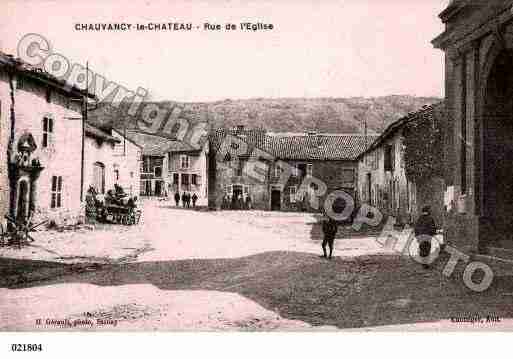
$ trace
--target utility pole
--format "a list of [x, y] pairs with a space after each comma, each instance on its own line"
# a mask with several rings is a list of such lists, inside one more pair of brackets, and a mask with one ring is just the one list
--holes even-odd
[[87, 120], [88, 114], [88, 89], [89, 85], [88, 80], [88, 75], [89, 71], [88, 64], [88, 60], [86, 63], [86, 83], [85, 94], [83, 102], [83, 109], [82, 130], [81, 153], [81, 180], [80, 199], [81, 203], [83, 201], [84, 185], [84, 165], [85, 159], [84, 161], [85, 151], [85, 125]]

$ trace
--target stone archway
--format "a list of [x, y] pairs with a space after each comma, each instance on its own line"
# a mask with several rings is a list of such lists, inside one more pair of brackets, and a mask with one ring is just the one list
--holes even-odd
[[513, 77], [513, 51], [502, 48], [494, 48], [493, 57], [489, 58], [488, 68], [486, 70], [486, 80], [483, 86], [481, 121], [480, 168], [480, 200], [481, 213], [480, 244], [495, 247], [513, 247], [513, 224], [510, 217], [513, 212]]

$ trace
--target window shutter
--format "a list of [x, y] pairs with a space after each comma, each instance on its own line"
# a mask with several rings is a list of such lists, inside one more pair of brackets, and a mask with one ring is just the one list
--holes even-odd
[[56, 191], [57, 189], [57, 178], [56, 176], [52, 176], [52, 191]]

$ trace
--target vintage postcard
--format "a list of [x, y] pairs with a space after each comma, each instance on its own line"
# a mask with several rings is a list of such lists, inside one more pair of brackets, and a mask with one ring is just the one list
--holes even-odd
[[[0, 332], [335, 332], [346, 331], [429, 332], [510, 331], [513, 326], [513, 0], [348, 0], [259, 2], [247, 0], [170, 1], [6, 0], [0, 6]], [[11, 352], [43, 350], [39, 344], [12, 343]]]

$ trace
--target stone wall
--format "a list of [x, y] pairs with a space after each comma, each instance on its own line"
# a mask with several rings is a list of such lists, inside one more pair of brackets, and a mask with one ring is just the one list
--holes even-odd
[[[214, 154], [210, 158], [210, 166], [211, 176], [209, 205], [214, 208], [220, 208], [223, 196], [233, 190], [233, 186], [240, 186], [247, 187], [252, 200], [252, 208], [266, 210], [271, 210], [271, 190], [280, 190], [280, 210], [285, 211], [320, 211], [328, 194], [336, 190], [343, 190], [353, 197], [357, 178], [357, 162], [347, 161], [322, 161], [316, 160], [294, 161], [284, 161], [292, 167], [299, 163], [312, 165], [312, 177], [326, 185], [326, 192], [318, 198], [319, 206], [312, 206], [308, 198], [302, 201], [299, 193], [304, 176], [296, 176], [292, 174], [284, 184], [279, 182], [274, 169], [277, 163], [260, 160], [250, 159], [246, 162], [242, 176], [237, 175], [237, 165], [233, 162], [217, 161]], [[259, 167], [257, 171], [261, 171], [261, 179], [247, 175]], [[346, 171], [352, 171], [352, 179], [345, 180]], [[296, 189], [291, 191], [291, 186]]]
[[449, 119], [447, 127], [450, 131], [450, 137], [446, 139], [449, 154], [446, 158], [446, 179], [452, 196], [446, 200], [450, 203], [445, 220], [445, 229], [447, 242], [472, 250], [481, 250], [489, 237], [491, 224], [484, 207], [486, 192], [485, 177], [497, 175], [484, 170], [483, 149], [487, 146], [480, 141], [487, 139], [483, 135], [486, 114], [484, 105], [489, 74], [497, 55], [503, 50], [513, 50], [513, 29], [511, 8], [513, 4], [512, 0], [491, 0], [485, 1], [460, 2], [441, 15], [446, 25], [446, 31], [433, 40], [434, 46], [445, 52], [445, 86], [447, 114]]

